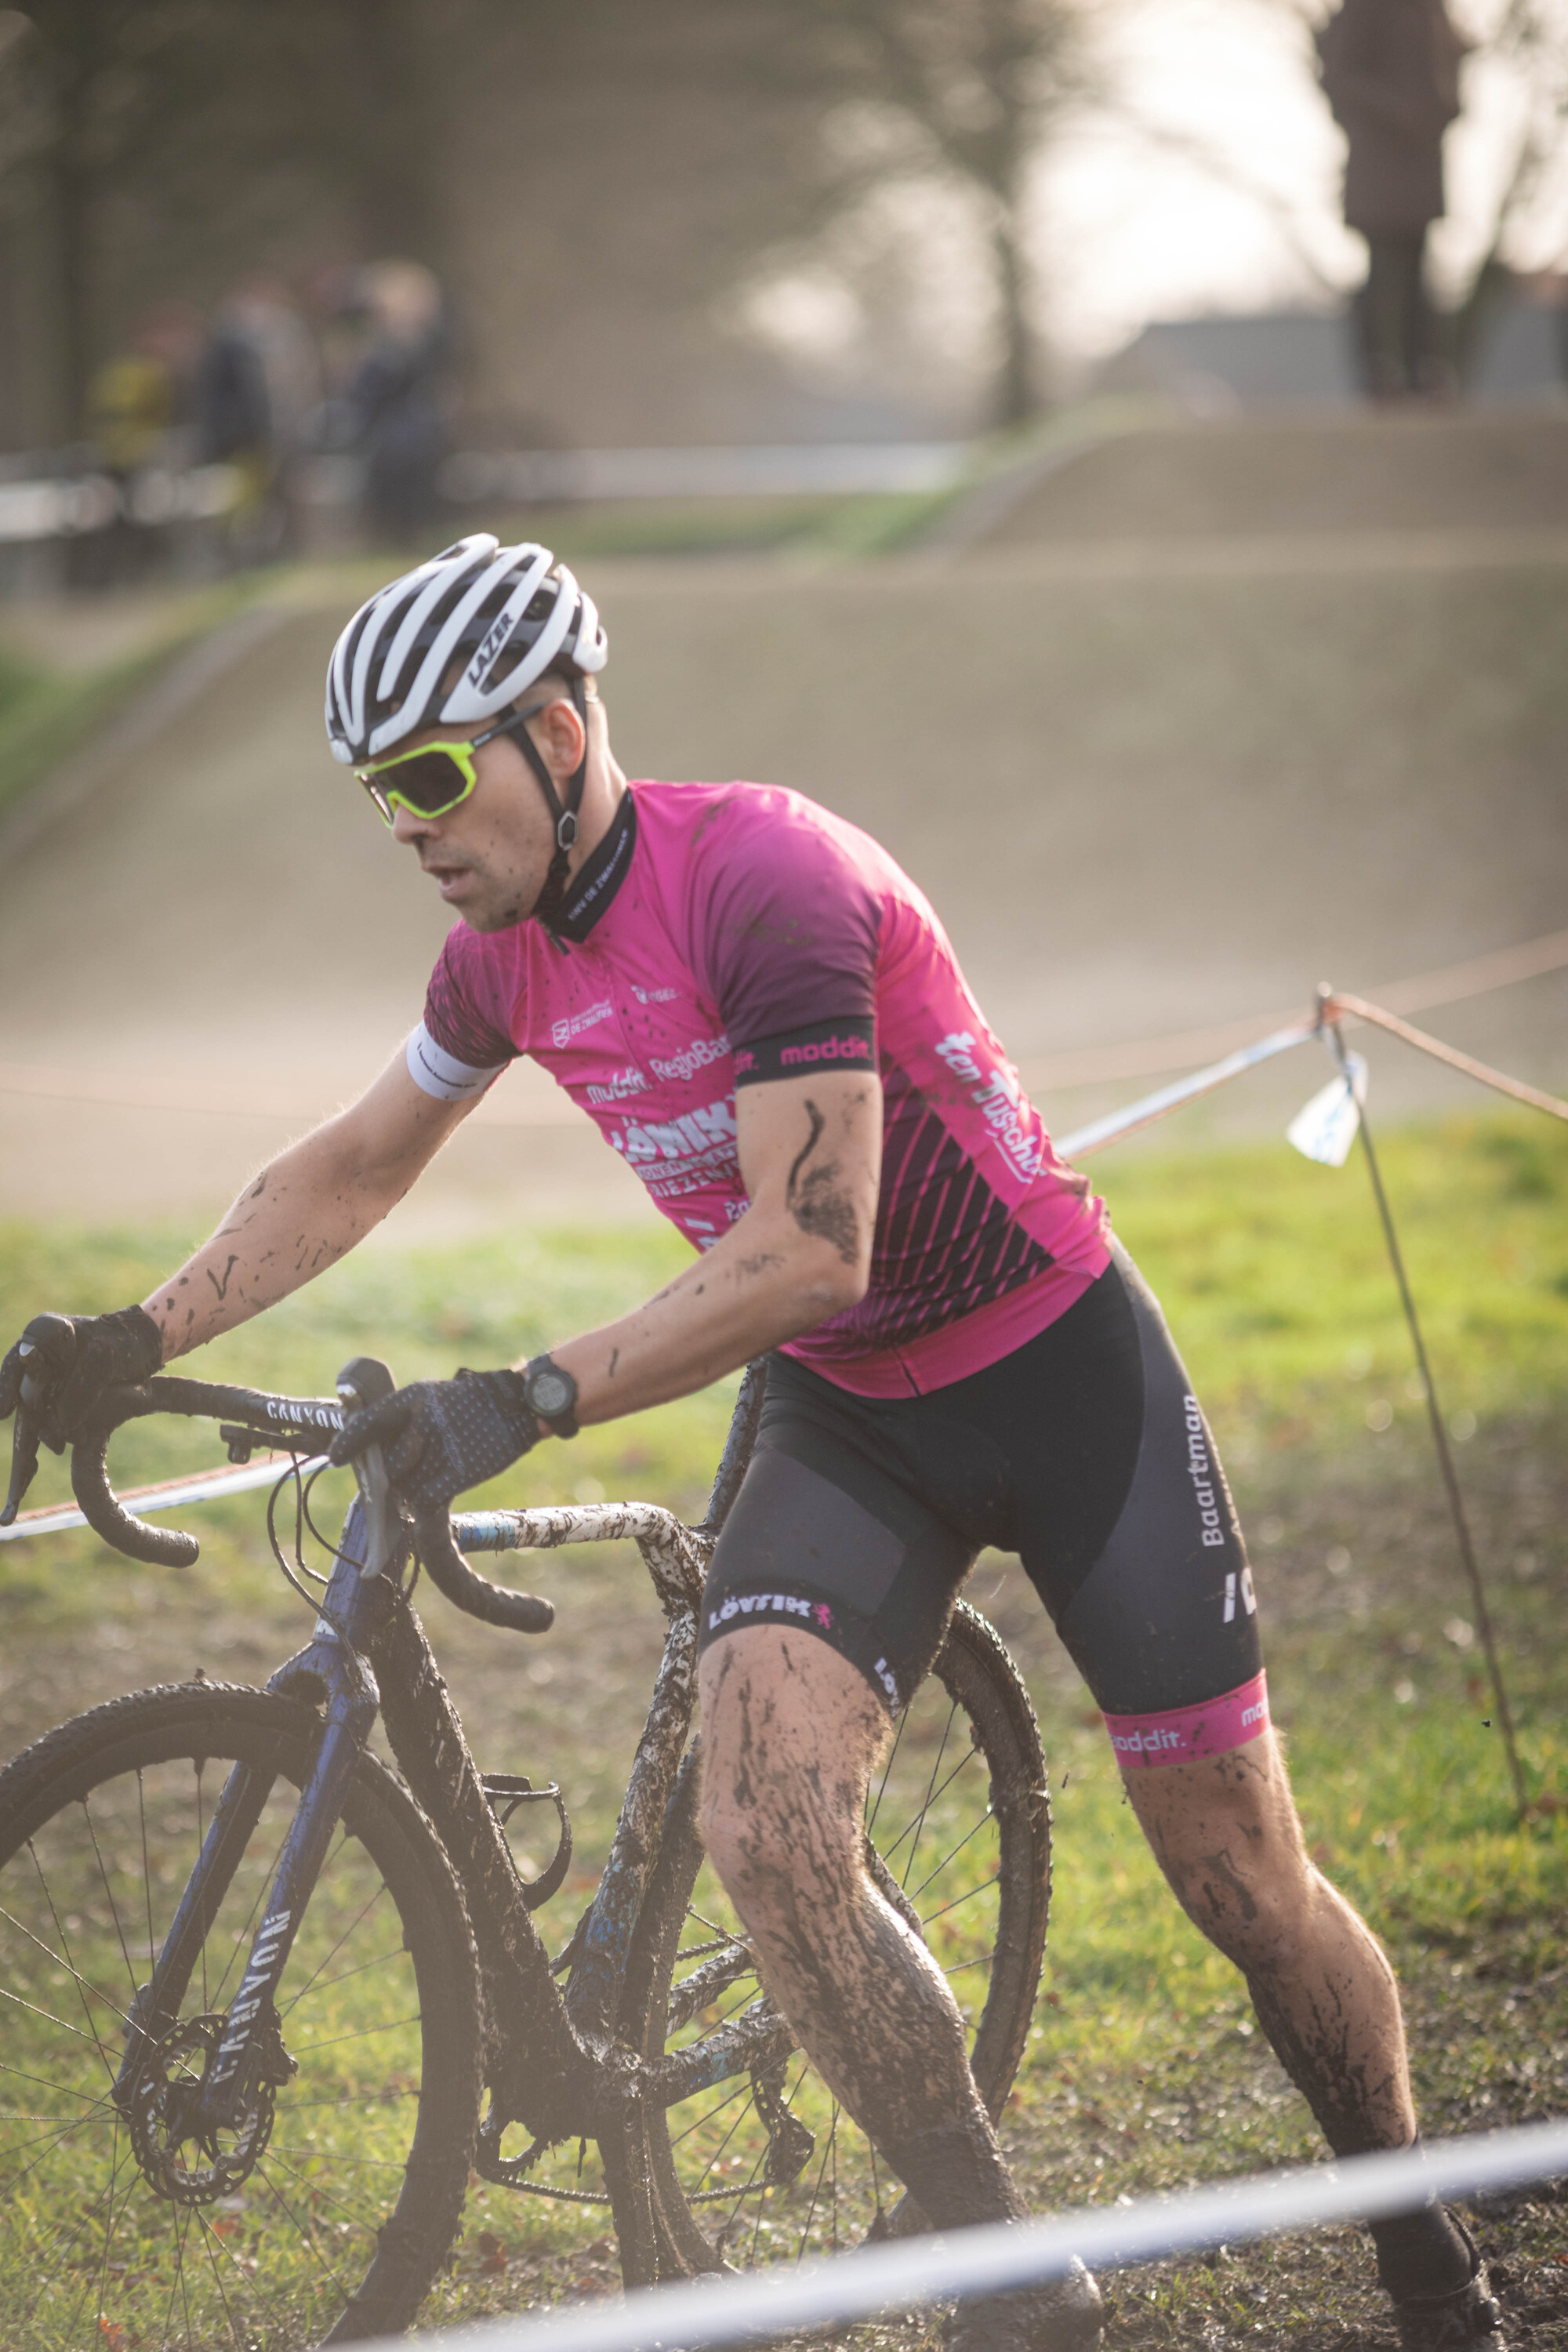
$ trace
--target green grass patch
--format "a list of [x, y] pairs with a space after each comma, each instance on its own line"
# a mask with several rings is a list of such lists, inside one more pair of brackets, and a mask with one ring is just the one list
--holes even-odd
[[[1342, 1171], [1321, 1167], [1271, 1141], [1165, 1159], [1109, 1156], [1092, 1163], [1120, 1232], [1160, 1296], [1207, 1411], [1225, 1434], [1260, 1435], [1279, 1445], [1341, 1442], [1358, 1427], [1416, 1424], [1426, 1410], [1414, 1387], [1414, 1359], [1360, 1150]], [[1568, 1388], [1568, 1129], [1537, 1115], [1478, 1113], [1389, 1132], [1379, 1146], [1387, 1192], [1445, 1408], [1478, 1421], [1533, 1411]]]

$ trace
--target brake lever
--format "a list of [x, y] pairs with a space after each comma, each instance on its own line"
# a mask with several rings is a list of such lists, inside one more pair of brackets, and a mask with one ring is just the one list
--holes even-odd
[[[0, 1511], [0, 1527], [11, 1526], [37, 1471], [47, 1392], [31, 1370], [23, 1373], [18, 1403], [15, 1411], [11, 1473], [5, 1504]], [[67, 1318], [51, 1314], [37, 1317], [26, 1327], [18, 1347], [23, 1360], [37, 1356], [40, 1369], [58, 1377], [68, 1370], [75, 1351], [76, 1339], [74, 1328]]]
[[[351, 1465], [364, 1506], [367, 1543], [362, 1578], [389, 1577], [395, 1582], [411, 1547], [410, 1530], [405, 1512], [394, 1490], [382, 1446], [374, 1444], [353, 1458]], [[395, 1381], [388, 1367], [379, 1360], [357, 1357], [341, 1370], [335, 1384], [346, 1421], [349, 1414], [382, 1401], [395, 1391]]]

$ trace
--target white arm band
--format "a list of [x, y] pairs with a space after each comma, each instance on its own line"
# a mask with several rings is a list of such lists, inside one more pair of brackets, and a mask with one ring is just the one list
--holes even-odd
[[488, 1067], [474, 1067], [457, 1059], [434, 1040], [422, 1022], [408, 1036], [405, 1051], [406, 1067], [417, 1086], [429, 1095], [448, 1103], [472, 1099], [481, 1095], [507, 1066], [506, 1062]]

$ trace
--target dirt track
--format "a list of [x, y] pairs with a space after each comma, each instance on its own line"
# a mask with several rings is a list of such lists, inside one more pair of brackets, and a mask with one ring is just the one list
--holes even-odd
[[[1303, 1005], [1319, 978], [1363, 992], [1561, 927], [1568, 894], [1568, 682], [1561, 661], [1568, 571], [1558, 534], [1196, 536], [1010, 546], [842, 570], [650, 562], [594, 567], [615, 650], [606, 683], [619, 753], [631, 774], [754, 775], [799, 785], [877, 831], [932, 893], [992, 1015], [1019, 1060]], [[342, 611], [332, 596], [289, 616], [69, 812], [17, 851], [0, 877], [0, 971], [11, 1072], [0, 1151], [0, 1210], [206, 1215], [280, 1139], [363, 1082], [416, 1017], [443, 919], [323, 749], [320, 679]], [[536, 1073], [504, 1081], [490, 1124], [472, 1123], [402, 1219], [643, 1211], [638, 1190]], [[1440, 1034], [1547, 1086], [1568, 1080], [1568, 983], [1559, 975], [1433, 1014]], [[1187, 1119], [1273, 1123], [1320, 1080], [1302, 1055]], [[1392, 1045], [1372, 1046], [1384, 1113], [1472, 1096]], [[1126, 1083], [1044, 1098], [1056, 1128], [1139, 1089]]]

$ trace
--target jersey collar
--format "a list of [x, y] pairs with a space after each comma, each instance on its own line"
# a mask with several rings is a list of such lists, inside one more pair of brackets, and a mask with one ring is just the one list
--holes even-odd
[[637, 836], [637, 818], [634, 793], [627, 788], [603, 838], [584, 863], [566, 891], [561, 909], [549, 929], [560, 938], [574, 944], [584, 945], [610, 906], [630, 869]]

